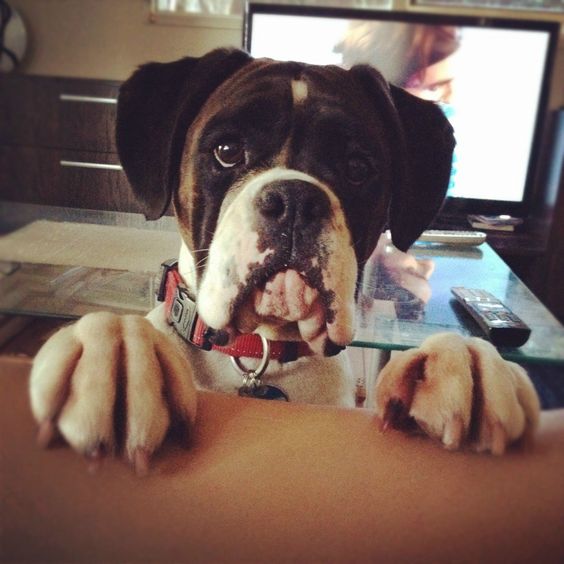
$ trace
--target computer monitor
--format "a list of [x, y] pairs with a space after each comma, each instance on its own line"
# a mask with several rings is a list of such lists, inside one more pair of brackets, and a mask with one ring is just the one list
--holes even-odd
[[375, 11], [250, 3], [245, 13], [244, 46], [253, 56], [320, 64], [334, 64], [346, 67], [359, 63], [369, 63], [379, 69], [389, 81], [417, 95], [437, 102], [453, 125], [457, 140], [449, 189], [442, 216], [462, 219], [467, 214], [508, 214], [526, 217], [529, 213], [540, 153], [542, 123], [546, 113], [550, 77], [560, 26], [555, 22], [549, 22], [438, 15], [407, 12]]

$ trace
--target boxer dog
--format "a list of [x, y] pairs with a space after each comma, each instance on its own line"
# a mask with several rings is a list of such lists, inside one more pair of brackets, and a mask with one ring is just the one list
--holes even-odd
[[[158, 218], [172, 205], [183, 241], [177, 266], [163, 280], [162, 304], [145, 317], [92, 313], [50, 337], [35, 359], [30, 382], [32, 410], [40, 426], [39, 441], [46, 445], [57, 431], [78, 451], [96, 458], [122, 444], [137, 470], [142, 472], [172, 426], [188, 427], [195, 421], [197, 388], [257, 395], [284, 395], [288, 400], [354, 406], [354, 380], [342, 350], [353, 338], [355, 303], [359, 279], [385, 225], [390, 227], [394, 246], [405, 252], [434, 217], [442, 202], [449, 178], [454, 139], [452, 130], [439, 108], [387, 83], [378, 71], [365, 65], [347, 69], [257, 59], [237, 50], [216, 50], [203, 57], [143, 65], [122, 86], [118, 102], [117, 139], [120, 160], [148, 220]], [[453, 449], [465, 445], [498, 453], [535, 425], [540, 407], [533, 387], [521, 367], [503, 360], [488, 342], [443, 333], [427, 340], [420, 348], [395, 355], [377, 379], [374, 407], [386, 426], [421, 429]], [[238, 357], [242, 374], [231, 365], [231, 356]], [[263, 363], [260, 372], [254, 369], [249, 356]]]

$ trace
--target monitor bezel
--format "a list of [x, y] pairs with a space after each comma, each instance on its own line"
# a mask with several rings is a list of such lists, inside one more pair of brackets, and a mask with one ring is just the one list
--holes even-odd
[[243, 48], [250, 53], [252, 32], [252, 21], [255, 14], [289, 15], [294, 16], [338, 18], [364, 20], [387, 21], [418, 24], [445, 25], [472, 27], [492, 27], [502, 29], [527, 30], [548, 32], [549, 38], [546, 61], [544, 66], [530, 154], [523, 195], [520, 201], [450, 197], [446, 199], [440, 214], [444, 218], [449, 218], [449, 222], [464, 222], [467, 214], [505, 214], [526, 218], [534, 213], [534, 201], [538, 192], [537, 183], [540, 179], [541, 150], [543, 134], [547, 121], [549, 93], [560, 29], [559, 23], [554, 21], [446, 14], [428, 13], [409, 11], [389, 11], [383, 10], [258, 3], [250, 2], [246, 4], [243, 28]]

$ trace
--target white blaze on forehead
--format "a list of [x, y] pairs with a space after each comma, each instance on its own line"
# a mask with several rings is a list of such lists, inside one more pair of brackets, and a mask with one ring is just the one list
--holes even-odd
[[306, 82], [302, 80], [292, 80], [291, 84], [292, 90], [293, 100], [294, 104], [299, 104], [303, 102], [307, 98], [308, 94], [308, 87]]
[[307, 182], [325, 190], [324, 185], [317, 179], [303, 172], [296, 170], [277, 167], [264, 172], [251, 179], [242, 192], [233, 203], [240, 197], [250, 193], [253, 198], [262, 188], [271, 183], [277, 181], [282, 181], [295, 180]]

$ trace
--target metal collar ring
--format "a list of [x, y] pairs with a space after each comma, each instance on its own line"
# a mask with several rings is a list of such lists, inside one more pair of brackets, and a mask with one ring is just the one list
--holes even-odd
[[261, 360], [257, 368], [250, 370], [243, 366], [239, 358], [230, 356], [232, 363], [237, 370], [244, 378], [244, 386], [258, 386], [260, 383], [260, 379], [265, 372], [268, 366], [270, 358], [270, 344], [268, 339], [260, 335], [263, 349], [263, 352]]

